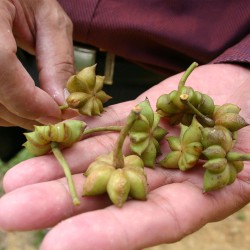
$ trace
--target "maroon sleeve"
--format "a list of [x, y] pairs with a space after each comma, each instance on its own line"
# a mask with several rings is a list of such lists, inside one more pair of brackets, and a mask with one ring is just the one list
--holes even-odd
[[72, 20], [74, 27], [74, 39], [77, 41], [86, 42], [88, 36], [88, 32], [90, 31], [92, 21], [94, 17], [99, 1], [100, 0], [58, 0], [58, 1]]
[[[247, 36], [242, 39], [242, 40], [231, 47], [230, 47], [227, 49], [212, 62], [216, 63], [222, 62], [235, 63], [245, 63], [249, 65], [250, 63], [250, 34], [247, 35]], [[249, 30], [250, 28], [250, 23], [249, 25]], [[249, 14], [250, 16], [250, 11]]]
[[59, 0], [59, 1], [74, 23], [74, 39], [81, 42], [105, 49], [118, 55], [162, 72], [170, 72], [174, 73], [183, 70], [193, 61], [197, 61], [199, 64], [224, 62], [243, 63], [250, 64], [250, 39], [249, 35], [250, 25], [250, 0], [228, 1], [229, 0], [212, 1], [195, 1], [177, 0], [171, 1], [149, 0], [138, 1], [132, 0], [125, 0], [121, 1], [113, 0]]

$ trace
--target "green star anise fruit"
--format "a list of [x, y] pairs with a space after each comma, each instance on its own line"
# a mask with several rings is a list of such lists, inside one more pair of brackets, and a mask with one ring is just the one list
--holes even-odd
[[104, 76], [99, 76], [95, 74], [96, 65], [93, 66], [85, 68], [75, 75], [71, 76], [67, 83], [67, 89], [70, 94], [67, 98], [67, 102], [70, 108], [78, 109], [79, 113], [89, 116], [100, 115], [104, 111], [103, 104], [112, 98], [102, 90], [104, 82]]
[[180, 101], [180, 96], [183, 94], [188, 94], [190, 103], [202, 113], [206, 116], [210, 117], [213, 113], [214, 107], [214, 103], [212, 99], [207, 95], [194, 90], [190, 87], [183, 87], [177, 91], [175, 90], [168, 94], [165, 94], [159, 97], [157, 101], [157, 111], [162, 117], [166, 117], [171, 125], [176, 125], [181, 123], [187, 126], [191, 124], [194, 114], [192, 110], [187, 106]]
[[232, 155], [231, 150], [234, 144], [233, 133], [223, 126], [217, 125], [213, 128], [204, 128], [201, 130], [202, 136], [202, 142], [204, 149], [202, 153], [207, 160], [203, 166], [206, 170], [204, 176], [204, 192], [216, 190], [221, 188], [234, 182], [238, 173], [243, 169], [243, 161], [239, 160], [236, 158], [232, 160], [227, 156]]
[[[214, 103], [211, 97], [207, 95], [200, 92], [196, 91], [191, 87], [185, 86], [185, 83], [189, 75], [190, 75], [194, 68], [199, 65], [195, 62], [189, 66], [189, 67], [183, 75], [180, 81], [178, 86], [178, 90], [175, 90], [167, 94], [164, 94], [159, 97], [156, 104], [157, 110], [156, 110], [162, 117], [166, 117], [171, 125], [176, 125], [181, 123], [187, 126], [191, 124], [194, 114], [195, 114], [191, 108], [185, 104], [180, 100], [180, 96], [187, 95], [190, 103], [192, 105], [201, 113], [205, 116], [210, 117], [212, 116], [214, 109]], [[204, 127], [203, 121], [197, 117], [197, 119]]]
[[90, 165], [85, 173], [86, 179], [83, 188], [83, 195], [88, 196], [93, 196], [103, 194], [107, 192], [112, 202], [118, 207], [122, 206], [129, 196], [135, 199], [140, 200], [146, 200], [147, 196], [147, 180], [146, 175], [144, 171], [144, 164], [140, 157], [136, 155], [131, 155], [124, 157], [124, 168], [114, 168], [113, 153], [109, 154], [100, 156], [92, 163]]
[[229, 130], [233, 132], [237, 131], [242, 128], [248, 125], [248, 124], [244, 119], [243, 117], [239, 115], [240, 110], [241, 110], [238, 106], [233, 104], [228, 103], [221, 106], [215, 106], [213, 117], [214, 120], [216, 125], [220, 125], [225, 127]]
[[178, 168], [183, 171], [187, 170], [195, 166], [198, 161], [200, 156], [203, 149], [201, 142], [201, 124], [197, 121], [195, 117], [193, 117], [193, 121], [189, 127], [181, 124], [181, 132], [179, 137], [171, 136], [167, 138], [169, 146], [172, 151], [165, 156], [160, 162], [160, 166], [167, 168]]
[[167, 133], [168, 132], [159, 126], [160, 118], [158, 114], [153, 111], [148, 99], [144, 100], [146, 101], [141, 102], [138, 106], [142, 108], [140, 116], [135, 122], [129, 133], [131, 143], [130, 146], [132, 151], [141, 157], [144, 162], [145, 166], [150, 167], [154, 167], [156, 156], [161, 153], [160, 146], [159, 142], [164, 138]]
[[206, 168], [206, 170], [204, 176], [204, 192], [213, 191], [224, 187], [231, 184], [235, 181], [237, 174], [238, 173], [242, 170], [244, 165], [242, 161], [228, 161], [226, 157], [224, 158], [210, 159], [202, 166]]
[[84, 122], [76, 120], [68, 120], [57, 124], [41, 126], [33, 126], [35, 127], [34, 131], [30, 132], [24, 134], [27, 140], [24, 144], [25, 148], [32, 154], [37, 156], [45, 154], [51, 151], [51, 142], [57, 142], [59, 147], [62, 148], [70, 147], [74, 143], [80, 140], [86, 125]]
[[202, 137], [201, 138], [201, 142], [204, 148], [205, 149], [209, 147], [209, 146], [218, 145], [222, 147], [225, 151], [225, 152], [229, 152], [232, 149], [234, 141], [233, 133], [223, 126], [217, 125], [216, 126], [203, 128], [201, 130]]

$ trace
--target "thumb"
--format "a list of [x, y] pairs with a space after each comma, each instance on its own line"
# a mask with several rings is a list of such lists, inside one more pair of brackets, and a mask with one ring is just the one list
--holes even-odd
[[37, 7], [35, 15], [37, 28], [36, 55], [39, 74], [40, 87], [53, 97], [58, 104], [64, 104], [64, 89], [68, 79], [74, 72], [74, 57], [72, 35], [73, 27], [69, 18], [58, 3], [55, 1], [50, 1], [49, 4]]

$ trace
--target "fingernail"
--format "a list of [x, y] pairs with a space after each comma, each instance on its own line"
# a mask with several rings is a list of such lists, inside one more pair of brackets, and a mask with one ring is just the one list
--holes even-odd
[[53, 124], [57, 123], [61, 121], [62, 120], [56, 117], [47, 116], [45, 117], [41, 117], [37, 119], [38, 122], [43, 124], [46, 125]]

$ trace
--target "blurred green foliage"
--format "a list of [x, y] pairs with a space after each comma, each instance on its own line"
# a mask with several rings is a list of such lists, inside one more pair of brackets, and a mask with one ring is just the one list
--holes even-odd
[[0, 158], [0, 176], [3, 176], [8, 170], [9, 169], [19, 163], [30, 158], [35, 157], [29, 153], [24, 147], [23, 149], [18, 152], [12, 159], [7, 162], [3, 162]]
[[34, 156], [29, 153], [25, 148], [24, 148], [20, 150], [12, 159], [7, 162], [5, 162], [0, 159], [0, 198], [2, 194], [3, 195], [4, 191], [3, 193], [2, 183], [2, 179], [4, 175], [10, 168], [23, 161], [31, 158], [34, 157]]

